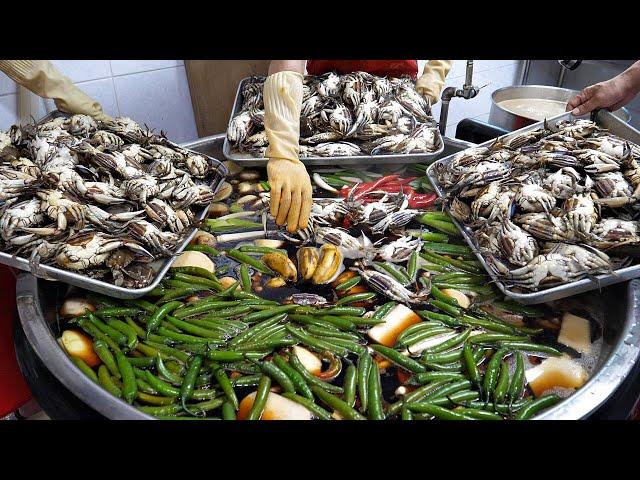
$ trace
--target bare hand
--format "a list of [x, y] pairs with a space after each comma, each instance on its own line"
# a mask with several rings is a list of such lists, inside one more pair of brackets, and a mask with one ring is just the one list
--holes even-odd
[[629, 103], [634, 98], [638, 91], [623, 75], [618, 75], [612, 79], [587, 87], [574, 97], [569, 100], [567, 104], [566, 111], [571, 111], [572, 115], [579, 116], [590, 112], [599, 108], [604, 108], [610, 111], [614, 111]]

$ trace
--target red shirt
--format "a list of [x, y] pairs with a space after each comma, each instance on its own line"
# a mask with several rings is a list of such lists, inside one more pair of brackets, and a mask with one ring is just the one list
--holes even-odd
[[327, 72], [334, 71], [340, 74], [346, 74], [358, 71], [364, 71], [379, 76], [398, 77], [405, 76], [409, 76], [415, 80], [418, 73], [418, 64], [416, 60], [308, 60], [306, 68], [309, 75], [321, 75]]

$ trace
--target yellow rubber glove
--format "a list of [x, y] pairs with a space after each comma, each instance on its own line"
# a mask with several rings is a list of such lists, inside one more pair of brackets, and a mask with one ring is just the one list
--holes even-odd
[[452, 60], [429, 60], [426, 64], [423, 72], [416, 82], [416, 91], [419, 93], [433, 105], [438, 102], [441, 93], [444, 86], [446, 76], [452, 67]]
[[278, 225], [287, 224], [287, 229], [290, 233], [307, 226], [312, 204], [312, 190], [310, 178], [304, 165], [299, 159], [299, 131], [303, 76], [298, 73], [290, 71], [281, 71], [268, 76], [264, 85], [264, 97], [265, 113], [264, 124], [269, 143], [266, 153], [268, 160], [267, 170], [270, 187], [270, 210]]
[[56, 106], [60, 111], [74, 114], [78, 113], [92, 116], [97, 120], [111, 120], [111, 117], [104, 113], [100, 104], [86, 94], [79, 88], [73, 84], [69, 78], [61, 74], [51, 62], [44, 60], [0, 60], [0, 70], [14, 81], [41, 97], [53, 99]]

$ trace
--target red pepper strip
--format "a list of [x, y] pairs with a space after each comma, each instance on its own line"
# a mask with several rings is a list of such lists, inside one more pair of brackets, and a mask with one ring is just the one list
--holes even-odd
[[[372, 183], [364, 183], [358, 186], [356, 189], [354, 196], [355, 199], [358, 199], [365, 194], [382, 186], [390, 182], [395, 181], [399, 179], [398, 175], [390, 175], [388, 176], [382, 177]], [[363, 186], [362, 190], [359, 189]]]
[[434, 205], [437, 195], [433, 193], [420, 194], [414, 193], [407, 196], [408, 200], [408, 206], [411, 208], [424, 208]]

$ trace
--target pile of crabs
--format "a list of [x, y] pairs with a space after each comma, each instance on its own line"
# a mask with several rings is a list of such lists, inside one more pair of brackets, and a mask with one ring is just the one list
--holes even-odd
[[[330, 72], [321, 76], [305, 76], [301, 112], [300, 157], [316, 157], [392, 154], [427, 153], [436, 151], [441, 146], [441, 139], [427, 101], [415, 91], [413, 82], [409, 77], [397, 78], [380, 77], [364, 72], [356, 72], [345, 75], [340, 75]], [[268, 141], [264, 128], [263, 77], [252, 77], [242, 86], [242, 107], [230, 122], [227, 133], [227, 137], [232, 146], [238, 150], [259, 157], [264, 157]]]
[[44, 123], [10, 127], [9, 132], [0, 132], [0, 231], [3, 251], [30, 259], [32, 270], [38, 271], [40, 262], [55, 265], [96, 278], [109, 277], [118, 286], [138, 288], [150, 283], [154, 274], [148, 263], [155, 259], [172, 255], [195, 219], [194, 208], [207, 206], [214, 197], [212, 178], [219, 177], [218, 164], [207, 158], [184, 149], [169, 141], [163, 133], [157, 135], [125, 117], [99, 123], [87, 115], [74, 115], [69, 117], [58, 117]]
[[474, 148], [460, 153], [448, 164], [436, 164], [436, 177], [446, 193], [446, 201], [453, 216], [472, 230], [479, 249], [485, 256], [490, 267], [505, 284], [526, 291], [533, 291], [573, 281], [586, 276], [610, 272], [629, 263], [640, 245], [639, 199], [640, 195], [640, 147], [614, 135], [589, 120], [565, 120], [552, 125], [545, 121], [543, 127], [513, 136], [505, 140], [498, 139], [491, 146]]

